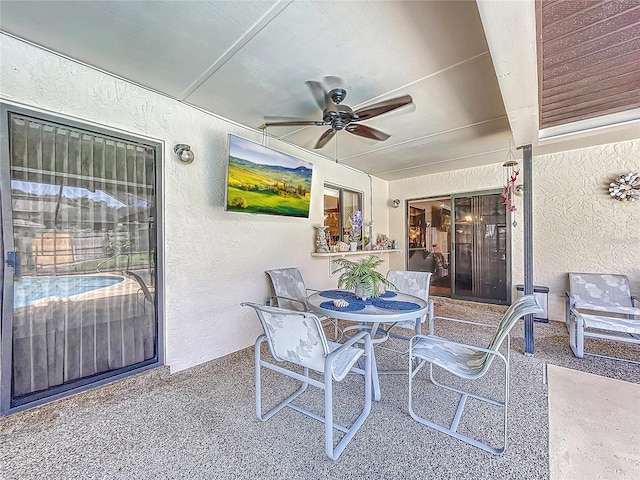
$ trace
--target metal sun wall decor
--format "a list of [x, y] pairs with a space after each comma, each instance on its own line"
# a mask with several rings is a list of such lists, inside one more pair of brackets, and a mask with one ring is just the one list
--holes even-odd
[[612, 198], [619, 201], [624, 202], [628, 201], [633, 202], [640, 199], [640, 173], [636, 172], [637, 173], [630, 173], [621, 175], [612, 181], [609, 186], [609, 193]]

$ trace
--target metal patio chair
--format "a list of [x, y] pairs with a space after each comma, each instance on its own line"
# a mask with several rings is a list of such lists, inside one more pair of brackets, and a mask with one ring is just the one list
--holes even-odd
[[[495, 328], [495, 332], [487, 347], [481, 347], [452, 341], [432, 335], [417, 335], [411, 339], [409, 349], [409, 384], [408, 407], [411, 418], [434, 429], [494, 454], [502, 454], [507, 447], [507, 410], [509, 395], [510, 330], [523, 315], [543, 313], [534, 295], [527, 295], [516, 300], [505, 313], [497, 327], [490, 325], [443, 317], [434, 318], [466, 324], [472, 327], [486, 327]], [[414, 378], [423, 367], [429, 363], [430, 380], [437, 386], [461, 395], [456, 412], [450, 426], [444, 427], [416, 413], [413, 404], [413, 392]], [[499, 449], [457, 431], [466, 402], [469, 397], [497, 406], [503, 410], [503, 433], [502, 445]], [[463, 379], [474, 380], [482, 378], [488, 371], [495, 357], [503, 361], [505, 370], [503, 398], [498, 400], [469, 392], [440, 382], [434, 378], [434, 365]], [[506, 356], [498, 350], [505, 339], [507, 340]], [[431, 333], [434, 325], [430, 325]], [[418, 362], [414, 369], [414, 361]]]
[[[414, 320], [409, 320], [396, 323], [387, 328], [390, 337], [397, 338], [409, 341], [412, 336], [421, 334], [421, 325], [428, 319], [434, 318], [434, 301], [429, 299], [429, 290], [432, 273], [428, 272], [408, 271], [390, 270], [387, 274], [386, 278], [397, 287], [399, 292], [409, 294], [424, 299], [429, 304], [429, 310], [428, 314]], [[392, 329], [398, 329], [398, 328], [411, 330], [412, 334], [409, 336], [392, 332]]]
[[[310, 292], [318, 292], [318, 290], [311, 289], [306, 287], [303, 277], [299, 269], [291, 267], [291, 268], [272, 269], [265, 271], [269, 276], [274, 289], [275, 295], [269, 299], [269, 305], [297, 311], [309, 311], [307, 299]], [[334, 335], [333, 340], [338, 340], [341, 332], [338, 326], [337, 320], [327, 317], [321, 318], [323, 327], [332, 327], [334, 331]]]
[[136, 293], [136, 298], [137, 302], [143, 306], [143, 312], [146, 313], [147, 303], [154, 307], [155, 305], [155, 288], [148, 286], [142, 277], [136, 273], [129, 270], [125, 270], [124, 273], [129, 276], [130, 276], [138, 283], [139, 287], [138, 291]]
[[570, 290], [566, 294], [566, 305], [565, 318], [569, 332], [571, 349], [576, 357], [583, 358], [585, 354], [610, 358], [615, 358], [584, 352], [584, 337], [618, 341], [635, 344], [640, 344], [640, 308], [635, 306], [640, 303], [640, 297], [631, 295], [628, 276], [616, 274], [569, 273]]
[[[370, 413], [372, 386], [372, 348], [371, 339], [368, 332], [361, 332], [343, 344], [327, 341], [324, 331], [318, 317], [311, 313], [296, 311], [245, 302], [240, 305], [251, 307], [256, 311], [265, 333], [259, 336], [255, 344], [256, 417], [265, 422], [284, 407], [289, 407], [325, 424], [325, 450], [328, 457], [334, 460], [338, 458]], [[364, 405], [362, 411], [349, 428], [333, 422], [333, 382], [341, 382], [350, 372], [364, 375]], [[299, 388], [267, 412], [262, 413], [262, 368], [266, 368], [302, 382]], [[308, 389], [310, 385], [324, 390], [324, 417], [291, 402]], [[261, 343], [267, 342], [271, 355], [278, 365], [262, 358], [261, 353]], [[335, 447], [333, 438], [335, 428], [344, 434]], [[309, 376], [309, 370], [315, 371], [322, 375], [322, 381]], [[302, 374], [290, 369], [290, 363], [302, 367]], [[363, 348], [355, 346], [357, 342], [362, 342]], [[363, 368], [357, 366], [362, 359]]]

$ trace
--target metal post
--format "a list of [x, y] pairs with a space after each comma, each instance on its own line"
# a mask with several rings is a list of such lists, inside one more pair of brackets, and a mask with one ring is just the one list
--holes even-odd
[[[530, 295], [534, 293], [533, 282], [533, 229], [532, 196], [532, 147], [530, 144], [520, 147], [523, 151], [523, 171], [524, 193], [523, 197], [524, 235], [524, 295]], [[534, 321], [533, 314], [529, 314], [524, 317], [524, 354], [530, 356], [534, 354]]]

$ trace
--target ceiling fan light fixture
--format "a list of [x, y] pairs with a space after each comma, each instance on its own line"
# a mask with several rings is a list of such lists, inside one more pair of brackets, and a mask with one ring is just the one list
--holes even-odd
[[340, 104], [346, 97], [347, 93], [345, 89], [339, 88], [335, 88], [329, 92], [329, 98], [336, 104]]

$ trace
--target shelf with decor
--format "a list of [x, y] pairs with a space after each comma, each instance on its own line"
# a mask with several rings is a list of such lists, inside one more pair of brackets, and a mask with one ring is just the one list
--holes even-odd
[[382, 253], [388, 253], [399, 252], [401, 249], [386, 249], [382, 250], [364, 250], [350, 251], [319, 253], [311, 253], [311, 257], [328, 257], [341, 256], [362, 255], [366, 255]]
[[359, 256], [376, 255], [384, 253], [391, 253], [400, 252], [400, 249], [386, 249], [382, 250], [367, 250], [347, 251], [339, 252], [317, 253], [311, 253], [312, 257], [320, 258], [324, 258], [329, 257], [329, 261], [327, 262], [329, 273], [329, 277], [333, 277], [333, 268], [331, 258], [332, 257]]

